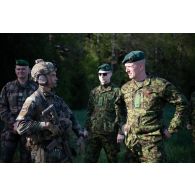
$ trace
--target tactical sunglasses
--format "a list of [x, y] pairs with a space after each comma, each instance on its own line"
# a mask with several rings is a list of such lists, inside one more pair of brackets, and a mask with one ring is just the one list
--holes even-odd
[[101, 76], [107, 76], [108, 73], [98, 73], [99, 76], [103, 75]]

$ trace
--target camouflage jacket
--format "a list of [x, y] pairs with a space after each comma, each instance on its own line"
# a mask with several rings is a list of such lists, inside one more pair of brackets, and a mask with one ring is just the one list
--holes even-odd
[[105, 87], [101, 85], [95, 88], [90, 92], [88, 104], [87, 115], [86, 123], [86, 127], [89, 132], [98, 133], [102, 133], [115, 132], [119, 131], [120, 127], [121, 115], [120, 105], [121, 95], [120, 88], [117, 87], [112, 84], [110, 84]]
[[1, 119], [5, 124], [5, 128], [11, 127], [15, 121], [16, 118], [19, 113], [26, 98], [32, 94], [37, 88], [37, 86], [33, 81], [29, 81], [23, 86], [16, 80], [14, 81], [8, 82], [3, 88], [1, 92], [0, 99], [0, 115]]
[[[65, 132], [69, 126], [68, 122], [70, 123], [71, 121], [72, 129], [78, 137], [81, 130], [81, 127], [77, 121], [69, 107], [65, 103], [62, 98], [56, 95], [52, 92], [48, 93], [43, 92], [40, 86], [37, 91], [36, 91], [29, 97], [26, 100], [16, 120], [18, 121], [18, 126], [17, 130], [19, 134], [25, 134], [31, 137], [32, 135], [33, 139], [38, 139], [39, 136], [43, 140], [45, 139], [43, 134], [41, 135], [43, 131], [41, 131], [41, 127], [40, 123], [43, 122], [49, 122], [44, 120], [46, 119], [42, 116], [42, 111], [46, 109], [49, 105], [53, 104], [58, 117], [61, 122], [60, 124], [60, 128], [64, 129]], [[52, 140], [52, 135], [49, 139], [51, 138]], [[46, 139], [48, 139], [48, 136], [47, 137]]]
[[174, 105], [176, 109], [173, 117], [168, 128], [169, 132], [172, 133], [179, 129], [181, 127], [184, 117], [186, 113], [187, 105], [187, 101], [185, 97], [180, 93], [178, 91], [172, 84], [164, 79], [156, 77], [148, 77], [142, 84], [142, 86], [137, 86], [135, 81], [132, 80], [123, 85], [121, 89], [122, 97], [126, 105], [127, 109], [127, 123], [130, 127], [129, 132], [135, 134], [146, 135], [144, 134], [153, 135], [161, 135], [159, 130], [163, 130], [164, 126], [162, 119], [163, 109], [166, 103], [169, 103]]

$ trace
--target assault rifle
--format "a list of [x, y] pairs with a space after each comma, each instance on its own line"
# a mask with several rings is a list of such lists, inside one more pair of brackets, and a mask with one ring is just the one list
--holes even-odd
[[[45, 118], [46, 122], [51, 122], [55, 127], [60, 129], [62, 128], [58, 117], [57, 113], [53, 104], [49, 105], [46, 109], [42, 111], [42, 116]], [[55, 140], [54, 138], [54, 142], [53, 140], [50, 145], [54, 146], [56, 142], [56, 140], [62, 144], [63, 146], [63, 148], [69, 160], [69, 161], [73, 162], [72, 155], [70, 148], [68, 144], [65, 136], [65, 132], [63, 128], [62, 131], [63, 132], [61, 136], [57, 136]], [[52, 143], [53, 141], [53, 145]]]

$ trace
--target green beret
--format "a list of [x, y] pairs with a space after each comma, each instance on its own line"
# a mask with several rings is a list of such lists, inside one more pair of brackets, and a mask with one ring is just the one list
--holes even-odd
[[127, 54], [124, 58], [122, 62], [124, 65], [126, 62], [130, 62], [130, 63], [145, 59], [144, 52], [140, 51], [131, 51], [131, 52]]
[[103, 64], [98, 67], [98, 71], [112, 71], [112, 65], [108, 64]]
[[17, 60], [16, 61], [16, 65], [21, 66], [29, 66], [29, 62], [25, 60], [21, 59]]

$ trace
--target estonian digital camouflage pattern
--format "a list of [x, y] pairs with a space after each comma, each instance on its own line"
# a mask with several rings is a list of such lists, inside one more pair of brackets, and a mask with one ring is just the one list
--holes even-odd
[[166, 162], [166, 155], [165, 157], [163, 142], [160, 141], [155, 143], [150, 142], [146, 141], [140, 139], [136, 144], [134, 144], [130, 151], [128, 148], [125, 154], [125, 162], [138, 163], [146, 162], [149, 163], [153, 163]]
[[[11, 142], [9, 143], [10, 147], [10, 151], [6, 152], [8, 156], [9, 157], [4, 157], [9, 161], [12, 159], [17, 146], [18, 140], [19, 142], [19, 138], [16, 133], [15, 135], [13, 132], [13, 125], [21, 109], [23, 104], [27, 97], [31, 95], [37, 88], [37, 86], [33, 81], [29, 81], [24, 85], [23, 86], [16, 80], [14, 81], [8, 82], [3, 88], [1, 92], [0, 99], [0, 116], [5, 125], [4, 128], [2, 135], [2, 144], [4, 144], [4, 140], [6, 142]], [[21, 155], [25, 155], [25, 153], [24, 142], [20, 149], [21, 153]], [[25, 160], [26, 157], [21, 156], [22, 160], [26, 161]]]
[[[185, 97], [181, 94], [178, 91], [171, 83], [161, 78], [155, 77], [147, 77], [144, 82], [139, 83], [132, 80], [123, 85], [121, 89], [122, 96], [126, 105], [127, 111], [127, 121], [126, 123], [129, 127], [127, 136], [125, 140], [126, 145], [130, 150], [134, 150], [135, 146], [141, 144], [142, 149], [139, 151], [141, 161], [148, 162], [158, 162], [163, 157], [159, 154], [163, 153], [161, 151], [157, 152], [156, 151], [156, 155], [151, 154], [150, 156], [153, 156], [153, 158], [147, 157], [148, 155], [143, 154], [155, 147], [155, 143], [159, 142], [162, 138], [161, 132], [165, 129], [162, 119], [163, 109], [166, 103], [173, 104], [176, 108], [174, 116], [171, 121], [168, 130], [171, 134], [175, 132], [183, 125], [183, 120], [186, 113], [187, 101]], [[157, 148], [154, 150], [157, 151]]]
[[116, 141], [116, 137], [120, 127], [120, 120], [121, 112], [119, 107], [121, 98], [121, 94], [120, 89], [112, 84], [104, 86], [101, 85], [92, 90], [89, 97], [88, 108], [86, 123], [86, 127], [89, 132], [89, 137], [87, 141], [86, 151], [86, 155], [85, 162], [97, 162], [101, 149], [104, 148], [109, 162], [116, 162], [117, 158], [118, 146]]
[[[63, 99], [51, 92], [47, 93], [43, 92], [40, 86], [39, 89], [26, 99], [21, 111], [18, 116], [17, 119], [19, 122], [17, 130], [20, 134], [25, 134], [29, 136], [33, 144], [32, 149], [33, 152], [32, 157], [35, 162], [62, 162], [65, 160], [66, 156], [65, 152], [62, 146], [62, 142], [58, 142], [50, 149], [48, 149], [54, 139], [58, 139], [58, 137], [54, 136], [47, 130], [43, 131], [40, 122], [46, 122], [42, 115], [42, 111], [46, 109], [49, 105], [53, 104], [55, 108], [57, 114], [60, 121], [60, 128], [64, 130], [65, 134], [68, 136], [70, 128], [70, 126], [78, 137], [81, 130], [81, 128], [69, 107], [64, 103]], [[69, 139], [67, 137], [64, 139]], [[47, 106], [46, 104], [47, 101]]]

